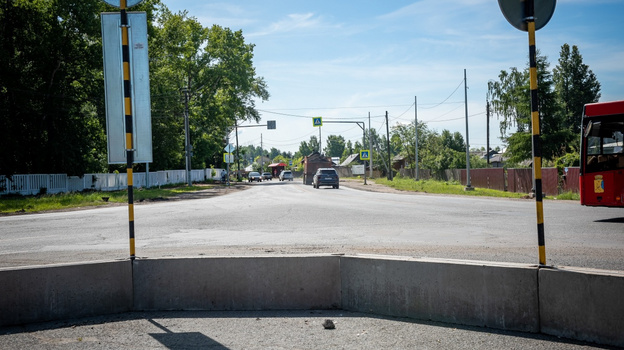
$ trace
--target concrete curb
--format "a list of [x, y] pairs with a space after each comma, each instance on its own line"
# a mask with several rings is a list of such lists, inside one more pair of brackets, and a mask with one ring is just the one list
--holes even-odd
[[143, 310], [283, 310], [338, 309], [486, 327], [548, 334], [609, 345], [624, 346], [624, 273], [615, 271], [539, 268], [535, 265], [379, 256], [305, 255], [272, 257], [222, 257], [147, 259], [105, 262], [0, 269], [0, 326], [4, 326]]

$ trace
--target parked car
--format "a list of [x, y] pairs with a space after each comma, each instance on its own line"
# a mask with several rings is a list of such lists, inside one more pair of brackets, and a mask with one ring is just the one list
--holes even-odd
[[248, 181], [250, 182], [254, 181], [261, 182], [262, 180], [262, 175], [258, 172], [250, 172], [248, 176]]
[[319, 168], [316, 172], [313, 177], [313, 187], [318, 189], [321, 186], [331, 186], [336, 189], [340, 188], [339, 187], [339, 177], [335, 169], [331, 168]]
[[292, 171], [288, 170], [282, 170], [279, 176], [279, 180], [282, 181], [287, 181], [285, 180], [293, 181], [293, 176]]
[[273, 177], [271, 173], [269, 172], [265, 172], [263, 173], [262, 174], [263, 180], [272, 180]]

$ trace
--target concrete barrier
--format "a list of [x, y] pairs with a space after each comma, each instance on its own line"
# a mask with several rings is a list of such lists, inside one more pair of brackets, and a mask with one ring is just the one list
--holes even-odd
[[556, 269], [540, 269], [539, 276], [539, 284], [541, 331], [547, 334], [574, 339], [624, 347], [624, 272], [574, 268], [560, 268]]
[[22, 324], [54, 320], [93, 316], [130, 311], [132, 306], [132, 267], [129, 261], [55, 265], [21, 268], [6, 268], [0, 269], [0, 326]]
[[134, 306], [135, 310], [238, 310], [323, 309], [340, 308], [340, 256], [325, 256], [205, 258], [142, 260], [135, 260], [135, 283]]
[[4, 326], [132, 311], [153, 310], [266, 310], [337, 309], [518, 331], [538, 332], [607, 345], [624, 346], [624, 272], [565, 268], [553, 269], [521, 264], [378, 256], [306, 255], [308, 256], [138, 259], [133, 262], [123, 261], [0, 269], [0, 326]]
[[445, 322], [452, 323], [531, 332], [539, 332], [539, 322], [537, 286], [537, 270], [535, 266], [516, 264], [499, 264], [488, 262], [476, 262], [399, 258], [385, 257], [343, 257], [341, 261], [342, 295], [342, 307], [346, 310]]

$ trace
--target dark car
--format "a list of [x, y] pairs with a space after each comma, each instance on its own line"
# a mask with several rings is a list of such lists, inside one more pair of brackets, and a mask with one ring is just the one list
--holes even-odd
[[250, 182], [254, 181], [261, 182], [262, 180], [262, 175], [258, 172], [250, 172], [248, 176], [248, 181]]
[[336, 189], [340, 188], [339, 187], [339, 177], [335, 169], [331, 168], [319, 168], [316, 172], [313, 177], [313, 181], [312, 183], [314, 188], [320, 188], [320, 186], [331, 186]]
[[272, 173], [268, 172], [264, 172], [263, 174], [262, 172], [262, 176], [264, 180], [271, 180], [272, 182], [273, 175], [272, 177]]

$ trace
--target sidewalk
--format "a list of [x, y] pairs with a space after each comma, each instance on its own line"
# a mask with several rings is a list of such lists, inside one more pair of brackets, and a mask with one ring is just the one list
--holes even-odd
[[[0, 349], [206, 349], [430, 349], [574, 349], [607, 348], [543, 335], [462, 326], [333, 310], [306, 310], [302, 311], [210, 311], [136, 312], [82, 319], [0, 328]], [[325, 329], [322, 324], [329, 318], [335, 325], [335, 329]]]

